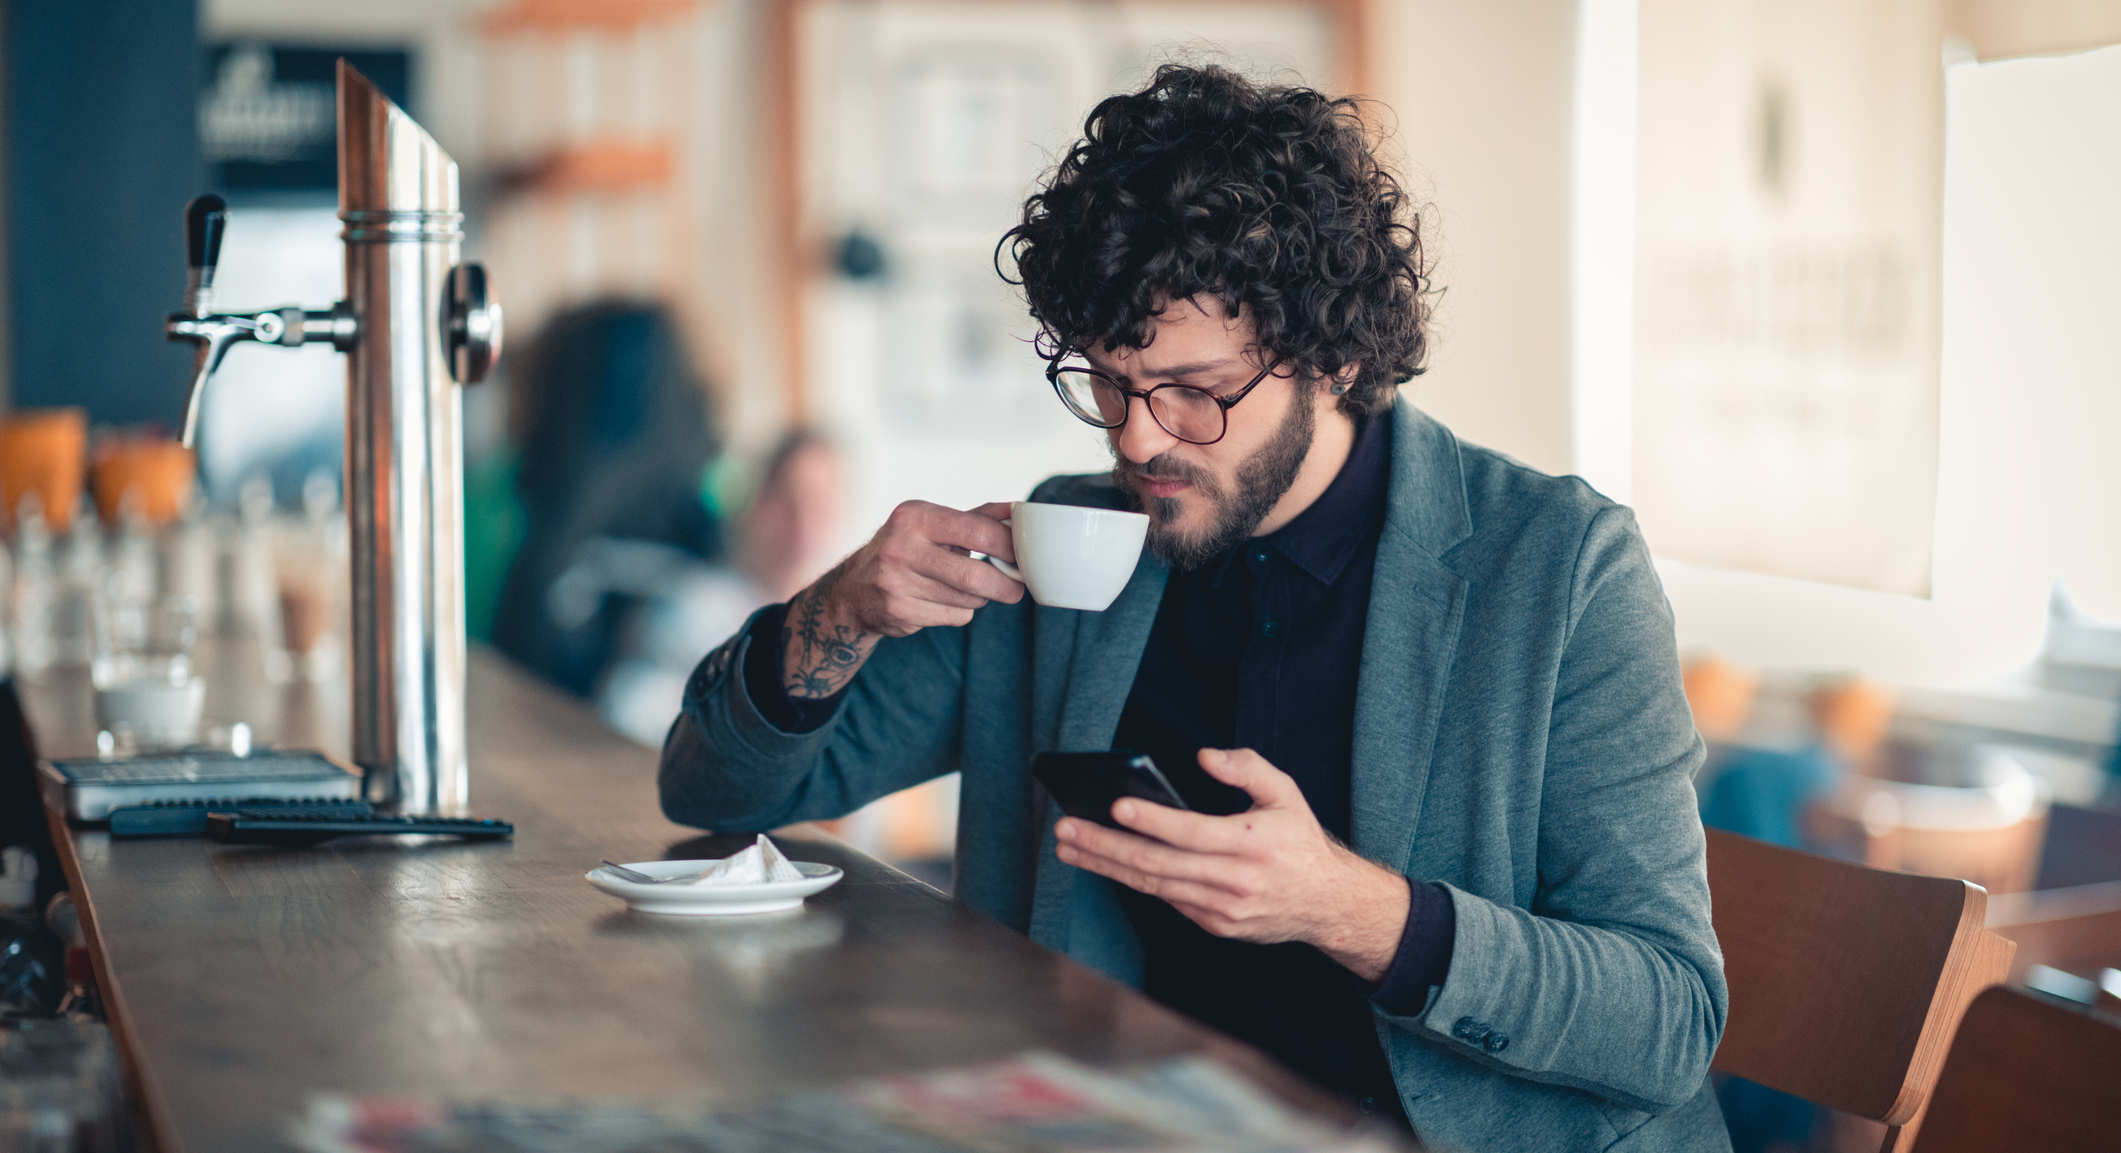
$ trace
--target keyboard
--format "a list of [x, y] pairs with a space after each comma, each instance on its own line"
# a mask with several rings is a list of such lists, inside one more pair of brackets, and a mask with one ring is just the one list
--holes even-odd
[[368, 802], [356, 800], [302, 800], [298, 798], [253, 796], [192, 801], [163, 801], [112, 809], [108, 815], [110, 836], [116, 838], [171, 837], [194, 837], [208, 835], [208, 813], [259, 809], [292, 810], [334, 817], [359, 817], [373, 814], [373, 808]]
[[210, 812], [207, 817], [207, 834], [217, 842], [306, 846], [336, 837], [352, 835], [445, 835], [476, 839], [510, 838], [514, 830], [509, 822], [490, 819], [390, 815], [380, 814], [337, 816], [316, 812], [307, 806], [244, 808], [233, 812]]
[[77, 822], [103, 821], [113, 809], [161, 801], [176, 802], [235, 797], [273, 797], [293, 800], [360, 799], [361, 776], [312, 751], [264, 749], [242, 756], [227, 751], [199, 749], [116, 758], [70, 758], [39, 763], [45, 801]]

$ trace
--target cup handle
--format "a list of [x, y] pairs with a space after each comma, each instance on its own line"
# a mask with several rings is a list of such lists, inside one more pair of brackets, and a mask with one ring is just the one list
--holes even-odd
[[[1011, 563], [987, 554], [977, 554], [983, 559], [1010, 578], [1020, 583], [1027, 583], [1020, 569]], [[1006, 526], [1013, 526], [1013, 519], [1005, 518], [999, 522]]]

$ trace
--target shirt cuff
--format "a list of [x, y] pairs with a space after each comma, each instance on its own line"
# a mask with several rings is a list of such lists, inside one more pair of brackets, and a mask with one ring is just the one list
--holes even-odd
[[774, 605], [757, 615], [749, 629], [749, 644], [743, 671], [746, 692], [762, 716], [778, 730], [791, 734], [805, 734], [821, 728], [834, 715], [846, 690], [824, 698], [792, 698], [785, 688], [783, 628], [788, 606]]
[[1448, 892], [1436, 883], [1417, 883], [1409, 880], [1410, 902], [1407, 919], [1394, 960], [1381, 981], [1369, 995], [1372, 1002], [1395, 1016], [1416, 1016], [1425, 1008], [1431, 989], [1440, 985], [1446, 980], [1455, 938], [1455, 910]]

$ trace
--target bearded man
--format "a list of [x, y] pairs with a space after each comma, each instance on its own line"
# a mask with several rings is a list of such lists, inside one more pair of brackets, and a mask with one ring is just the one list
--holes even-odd
[[[963, 512], [910, 502], [829, 576], [754, 620], [700, 664], [662, 754], [661, 803], [672, 819], [733, 832], [833, 816], [945, 772], [963, 772], [955, 892], [972, 907], [1264, 1050], [1314, 1082], [1446, 1149], [1728, 1149], [1706, 1073], [1727, 1010], [1691, 780], [1704, 752], [1683, 699], [1669, 611], [1631, 514], [1588, 488], [1462, 442], [1397, 395], [1423, 362], [1426, 281], [1416, 220], [1396, 180], [1376, 161], [1357, 105], [1299, 88], [1258, 86], [1219, 68], [1164, 67], [1144, 91], [1107, 99], [1003, 243], [1039, 322], [1058, 399], [1111, 438], [1112, 473], [1047, 480], [1031, 499], [1147, 512], [1150, 544], [1127, 587], [1104, 613], [1038, 607], [976, 552], [1014, 559], [1002, 502]], [[1148, 751], [1199, 812], [1122, 799], [1116, 829], [1061, 815], [1026, 771], [1038, 751]]]

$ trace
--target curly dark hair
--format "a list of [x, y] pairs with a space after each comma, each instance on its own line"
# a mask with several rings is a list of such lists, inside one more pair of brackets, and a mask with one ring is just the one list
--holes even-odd
[[[1223, 67], [1165, 64], [1142, 91], [1103, 99], [1086, 119], [1083, 133], [996, 248], [997, 271], [1023, 288], [1042, 331], [1036, 345], [1045, 357], [1148, 345], [1150, 324], [1167, 303], [1205, 294], [1217, 298], [1232, 315], [1249, 308], [1263, 350], [1299, 367], [1299, 378], [1312, 382], [1358, 365], [1340, 408], [1354, 415], [1388, 409], [1395, 386], [1424, 371], [1429, 286], [1417, 215], [1397, 179], [1374, 155], [1359, 103], [1306, 88], [1259, 85]], [[1016, 263], [1016, 279], [1000, 267], [1004, 252]]]

